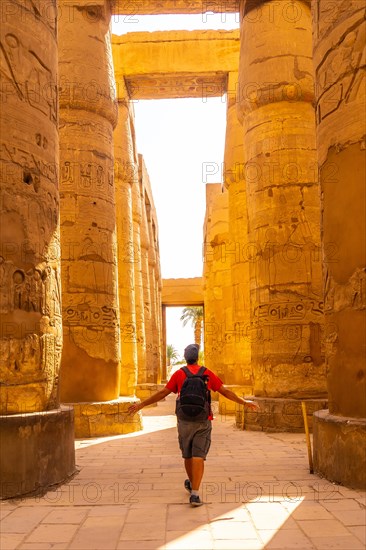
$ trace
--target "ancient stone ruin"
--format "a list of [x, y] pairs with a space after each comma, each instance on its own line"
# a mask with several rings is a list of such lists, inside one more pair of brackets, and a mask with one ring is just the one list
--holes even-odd
[[[204, 305], [206, 366], [214, 370], [238, 394], [254, 395], [262, 412], [244, 415], [219, 397], [220, 412], [236, 415], [236, 423], [248, 430], [302, 431], [301, 401], [305, 401], [314, 434], [314, 470], [331, 481], [365, 489], [366, 394], [365, 387], [365, 49], [365, 7], [359, 0], [290, 0], [164, 1], [144, 0], [134, 3], [134, 14], [239, 12], [241, 31], [171, 31], [110, 36], [111, 15], [131, 13], [131, 2], [120, 0], [5, 0], [1, 7], [1, 320], [0, 433], [1, 499], [33, 493], [66, 480], [75, 473], [74, 437], [94, 437], [142, 430], [142, 416], [129, 417], [125, 414], [130, 403], [153, 393], [166, 378], [165, 310], [169, 306]], [[223, 180], [207, 186], [203, 278], [162, 280], [159, 256], [158, 222], [149, 175], [136, 146], [133, 100], [142, 99], [225, 96], [228, 109]]]

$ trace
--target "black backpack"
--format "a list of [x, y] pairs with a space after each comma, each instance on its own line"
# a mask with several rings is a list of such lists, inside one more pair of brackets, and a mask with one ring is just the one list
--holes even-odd
[[187, 367], [182, 367], [182, 369], [186, 375], [186, 378], [183, 383], [179, 397], [176, 402], [176, 414], [179, 419], [188, 421], [201, 422], [207, 420], [210, 414], [211, 393], [208, 389], [208, 375], [203, 375], [206, 369], [203, 365], [199, 370], [197, 374], [192, 374]]

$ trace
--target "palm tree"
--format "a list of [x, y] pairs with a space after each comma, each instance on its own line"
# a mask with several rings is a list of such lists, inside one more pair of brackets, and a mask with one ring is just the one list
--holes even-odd
[[183, 326], [186, 326], [189, 321], [194, 328], [194, 342], [199, 345], [201, 344], [202, 331], [203, 315], [203, 306], [193, 306], [191, 307], [185, 307], [182, 312], [180, 319], [183, 323]]
[[179, 358], [177, 350], [175, 349], [173, 345], [169, 344], [171, 345], [167, 345], [167, 357], [168, 365], [166, 366], [170, 366], [172, 361], [173, 361]]

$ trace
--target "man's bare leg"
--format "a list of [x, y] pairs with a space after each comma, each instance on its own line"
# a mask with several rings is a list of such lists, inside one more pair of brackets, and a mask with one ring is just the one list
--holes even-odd
[[185, 469], [188, 477], [191, 483], [192, 483], [192, 459], [184, 459]]
[[190, 459], [184, 459], [185, 464], [185, 468], [190, 481], [191, 482], [192, 490], [198, 491], [201, 483], [204, 471], [204, 459], [200, 457], [193, 457]]

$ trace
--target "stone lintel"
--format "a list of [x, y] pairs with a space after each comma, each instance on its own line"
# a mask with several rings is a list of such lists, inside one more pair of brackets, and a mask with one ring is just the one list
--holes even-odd
[[196, 278], [178, 279], [163, 279], [162, 284], [162, 304], [165, 306], [183, 307], [190, 306], [202, 306], [204, 302], [203, 293], [203, 281], [201, 277]]
[[221, 96], [226, 93], [228, 85], [228, 73], [237, 71], [239, 63], [240, 35], [239, 30], [229, 31], [222, 31], [165, 31], [149, 33], [130, 33], [120, 36], [113, 35], [112, 47], [118, 98], [124, 99], [127, 87], [130, 98], [134, 100], [143, 99], [178, 98], [192, 97], [203, 99]]
[[[261, 411], [255, 412], [246, 410], [244, 421], [246, 430], [253, 431], [276, 432], [281, 432], [304, 433], [304, 425], [301, 405], [301, 401], [305, 401], [306, 405], [309, 430], [312, 430], [313, 424], [313, 416], [314, 412], [323, 409], [327, 406], [327, 398], [313, 399], [304, 399], [270, 398], [252, 397], [251, 399], [259, 405]], [[239, 406], [236, 410], [236, 425], [242, 428], [243, 424], [243, 407]]]
[[129, 96], [132, 100], [153, 99], [199, 98], [203, 100], [212, 97], [221, 97], [226, 93], [227, 87], [227, 73], [177, 74], [165, 74], [135, 75], [131, 77], [125, 77], [126, 84]]
[[50, 486], [63, 483], [71, 477], [75, 472], [74, 427], [74, 415], [71, 407], [61, 406], [60, 408], [50, 411], [0, 416], [0, 469], [1, 473], [0, 494], [1, 499], [13, 498], [29, 494], [43, 495]]
[[133, 397], [120, 397], [119, 399], [102, 402], [93, 402], [71, 403], [67, 404], [74, 408], [75, 428], [75, 438], [82, 438], [99, 437], [126, 434], [142, 430], [142, 420], [140, 412], [134, 416], [130, 416], [126, 413], [130, 405], [136, 403], [137, 399]]
[[342, 417], [329, 414], [329, 410], [320, 410], [314, 413], [314, 470], [331, 481], [345, 485], [352, 488], [366, 490], [366, 418], [361, 418]]
[[112, 0], [112, 10], [113, 14], [130, 16], [132, 21], [135, 15], [149, 15], [172, 14], [196, 14], [209, 12], [220, 13], [234, 13], [239, 11], [239, 0], [165, 0], [161, 1], [153, 0], [137, 0], [133, 2], [130, 0]]

